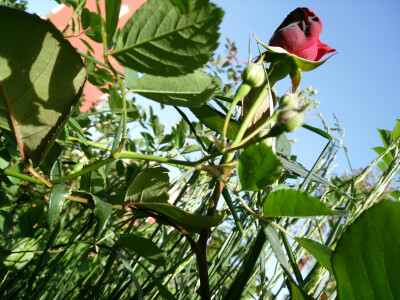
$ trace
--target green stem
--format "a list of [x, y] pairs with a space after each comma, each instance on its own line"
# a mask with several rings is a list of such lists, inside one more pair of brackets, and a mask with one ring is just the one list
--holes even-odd
[[[102, 66], [103, 67], [111, 70], [112, 71], [108, 65], [98, 60], [90, 55], [84, 53], [78, 50], [76, 50], [81, 56], [87, 59], [92, 61], [98, 65]], [[124, 76], [124, 73], [117, 71], [118, 74], [122, 76]], [[97, 111], [96, 114], [98, 113]]]
[[289, 261], [291, 265], [299, 285], [301, 285], [303, 282], [303, 278], [300, 271], [298, 267], [298, 265], [291, 249], [291, 247], [288, 240], [286, 236], [282, 231], [280, 234], [280, 235], [283, 242], [284, 246], [289, 258]]
[[40, 180], [29, 176], [16, 172], [5, 169], [6, 170], [1, 171], [0, 175], [1, 174], [5, 174], [4, 175], [10, 176], [24, 180], [31, 182], [36, 184], [45, 185], [44, 182], [43, 182]]

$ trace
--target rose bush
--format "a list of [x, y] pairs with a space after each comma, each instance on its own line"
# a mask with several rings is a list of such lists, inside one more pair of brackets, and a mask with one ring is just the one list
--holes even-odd
[[322, 31], [322, 21], [316, 16], [314, 12], [307, 8], [297, 8], [288, 15], [274, 33], [270, 40], [269, 45], [281, 47], [288, 51], [288, 52], [305, 59], [314, 61], [318, 61], [326, 54], [337, 51], [324, 43], [320, 42], [319, 37]]

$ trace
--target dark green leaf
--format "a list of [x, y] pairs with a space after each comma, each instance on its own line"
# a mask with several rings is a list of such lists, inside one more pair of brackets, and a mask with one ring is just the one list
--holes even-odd
[[286, 280], [287, 286], [289, 290], [290, 294], [291, 300], [313, 300], [314, 298], [310, 296], [306, 293], [293, 282], [289, 280]]
[[172, 220], [185, 228], [189, 231], [195, 232], [199, 232], [203, 229], [214, 227], [218, 225], [224, 221], [228, 215], [228, 211], [222, 211], [218, 212], [213, 216], [204, 216], [196, 214], [191, 213], [184, 210], [173, 205], [166, 203], [135, 203], [136, 208], [143, 208], [152, 210], [166, 216]]
[[263, 208], [264, 216], [267, 217], [276, 217], [280, 216], [295, 217], [304, 217], [324, 215], [336, 215], [336, 213], [329, 208], [326, 204], [322, 202], [317, 198], [308, 195], [308, 194], [295, 190], [286, 190], [279, 190], [271, 193], [269, 197], [265, 200]]
[[169, 182], [168, 169], [161, 167], [151, 168], [146, 169], [141, 172], [134, 178], [129, 187], [127, 191], [125, 200], [131, 202], [145, 202], [166, 203], [168, 199], [167, 191], [169, 187]]
[[106, 0], [105, 2], [106, 22], [107, 44], [110, 45], [113, 40], [118, 24], [121, 5], [121, 0]]
[[318, 262], [323, 266], [332, 274], [333, 274], [332, 266], [331, 263], [332, 249], [324, 245], [312, 240], [305, 238], [296, 238], [295, 240], [312, 255], [313, 255]]
[[87, 146], [88, 144], [81, 127], [77, 121], [72, 118], [71, 117], [68, 121], [68, 125], [75, 131], [79, 139], [80, 139], [83, 144]]
[[[221, 113], [208, 105], [200, 105], [202, 106], [190, 108], [191, 112], [206, 126], [211, 129], [221, 134], [223, 126], [225, 117], [226, 116]], [[233, 140], [239, 128], [239, 123], [232, 119], [231, 118], [228, 128], [227, 133], [227, 137]]]
[[260, 191], [277, 180], [282, 175], [282, 164], [270, 147], [269, 147], [264, 143], [257, 143], [246, 148], [239, 158], [238, 173], [242, 190]]
[[[2, 236], [3, 238], [7, 236], [10, 231], [11, 233], [11, 231], [13, 227], [13, 218], [11, 214], [9, 212], [0, 210], [0, 229], [2, 233]], [[0, 198], [2, 195], [0, 190], [0, 192]]]
[[47, 154], [44, 158], [40, 166], [41, 169], [45, 174], [50, 175], [50, 180], [57, 179], [55, 178], [60, 178], [62, 174], [61, 165], [61, 157], [63, 149], [62, 148], [56, 141], [52, 146]]
[[220, 93], [222, 84], [220, 79], [203, 72], [197, 70], [192, 73], [175, 77], [165, 77], [149, 75], [146, 75], [142, 77], [133, 84], [131, 91], [163, 104], [190, 107], [196, 107], [206, 102], [216, 95]]
[[24, 236], [29, 237], [33, 237], [38, 228], [37, 227], [38, 223], [44, 220], [44, 209], [42, 204], [36, 202], [34, 206], [27, 206], [21, 209], [18, 216], [18, 224], [21, 232]]
[[90, 19], [91, 21], [89, 30], [85, 31], [85, 35], [87, 36], [94, 41], [98, 43], [100, 43], [102, 42], [101, 31], [101, 24], [102, 20], [100, 16], [96, 13], [92, 12], [90, 12]]
[[97, 229], [96, 239], [98, 239], [105, 228], [108, 221], [111, 215], [112, 211], [112, 205], [109, 203], [102, 200], [96, 196], [93, 195], [94, 205], [95, 203], [94, 213], [97, 219]]
[[[0, 59], [1, 63], [0, 74], [1, 91], [0, 96], [0, 127], [13, 131], [17, 138], [21, 140], [24, 154], [32, 160], [35, 166], [39, 164], [50, 148], [62, 129], [81, 94], [86, 77], [86, 71], [80, 57], [75, 50], [57, 29], [48, 21], [42, 20], [40, 17], [4, 7], [0, 7], [0, 34], [3, 44], [8, 47], [0, 47]], [[17, 123], [14, 129], [11, 123], [11, 114]], [[11, 111], [9, 111], [7, 102], [10, 106]]]
[[338, 287], [338, 299], [400, 299], [400, 261], [398, 258], [400, 251], [400, 203], [384, 200], [363, 213], [356, 221], [349, 226], [338, 242], [331, 260]]
[[111, 53], [121, 64], [137, 71], [154, 75], [171, 76], [189, 73], [203, 66], [209, 59], [218, 45], [217, 41], [219, 36], [217, 31], [223, 15], [223, 11], [207, 1], [192, 0], [192, 11], [188, 16], [169, 1], [148, 0], [134, 13], [123, 28], [117, 40], [115, 48]]
[[122, 234], [118, 241], [120, 245], [129, 249], [144, 257], [148, 258], [151, 262], [155, 264], [160, 266], [165, 265], [166, 262], [165, 257], [166, 253], [158, 248], [156, 244], [150, 240], [133, 234]]
[[81, 19], [82, 29], [85, 30], [90, 27], [91, 21], [91, 14], [89, 9], [84, 7], [81, 13]]
[[47, 218], [50, 229], [51, 230], [53, 230], [54, 226], [54, 222], [60, 213], [62, 209], [63, 204], [66, 199], [70, 194], [71, 190], [66, 186], [61, 184], [57, 184], [53, 186], [50, 195], [48, 212], [48, 216]]

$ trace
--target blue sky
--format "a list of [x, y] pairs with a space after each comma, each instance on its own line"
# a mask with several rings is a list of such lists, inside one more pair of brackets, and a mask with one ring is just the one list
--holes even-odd
[[[225, 10], [225, 16], [221, 28], [221, 45], [228, 36], [238, 47], [238, 58], [246, 61], [248, 54], [248, 44], [249, 32], [255, 33], [259, 39], [267, 43], [273, 33], [287, 15], [298, 6], [308, 7], [318, 15], [323, 23], [323, 31], [320, 37], [321, 41], [338, 50], [338, 54], [321, 67], [311, 72], [303, 73], [301, 88], [311, 86], [319, 91], [315, 98], [321, 102], [317, 112], [321, 113], [331, 127], [335, 124], [331, 113], [335, 113], [346, 132], [344, 144], [348, 149], [353, 168], [366, 167], [376, 156], [371, 147], [382, 145], [376, 128], [392, 129], [397, 118], [400, 118], [400, 98], [396, 91], [400, 84], [400, 62], [398, 58], [400, 46], [400, 19], [398, 15], [400, 4], [399, 0], [382, 0], [378, 2], [370, 0], [305, 1], [293, 0], [278, 1], [253, 0], [249, 1], [229, 0], [213, 1]], [[315, 161], [326, 143], [323, 139], [301, 129], [289, 137], [298, 140], [293, 149], [299, 160], [308, 167]], [[52, 0], [29, 0], [29, 11], [45, 14], [58, 4]], [[335, 170], [336, 174], [348, 167], [342, 150], [336, 161], [339, 165]], [[288, 80], [277, 86], [278, 96], [284, 93], [291, 87]], [[316, 119], [307, 119], [306, 122], [314, 126], [322, 128], [320, 121]], [[256, 53], [254, 43], [251, 50]], [[216, 52], [223, 52], [222, 48]]]

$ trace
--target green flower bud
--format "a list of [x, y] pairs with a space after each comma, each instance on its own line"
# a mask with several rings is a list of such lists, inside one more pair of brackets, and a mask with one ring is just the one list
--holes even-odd
[[287, 106], [282, 108], [277, 117], [277, 123], [281, 128], [283, 130], [286, 132], [292, 132], [296, 130], [300, 127], [302, 126], [304, 120], [304, 116], [303, 112], [306, 107], [306, 106], [298, 108], [293, 107], [289, 106]]
[[292, 107], [297, 107], [298, 105], [298, 95], [297, 93], [293, 94], [294, 93], [288, 93], [290, 94], [286, 94], [280, 98], [279, 103], [281, 108], [289, 106]]
[[246, 66], [242, 73], [242, 78], [243, 82], [251, 86], [252, 87], [257, 87], [261, 86], [264, 82], [266, 78], [265, 76], [265, 72], [262, 64], [258, 63], [250, 63], [250, 64]]

